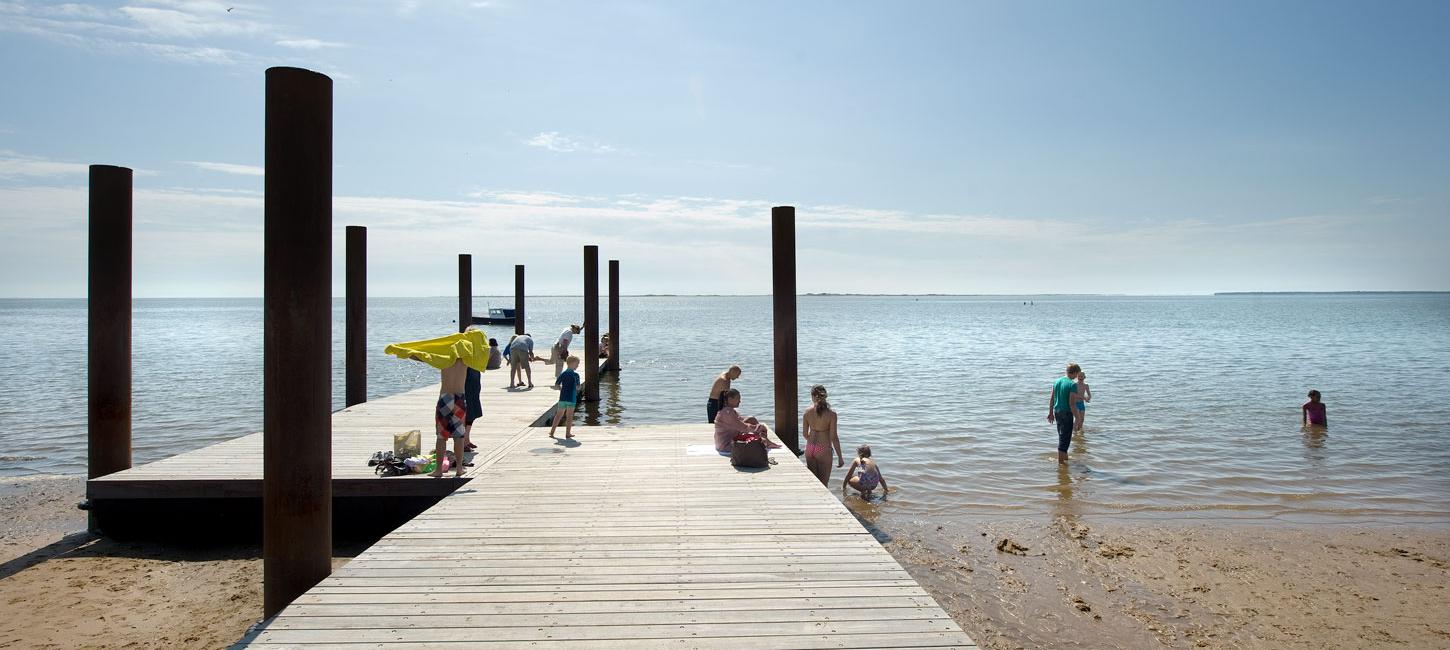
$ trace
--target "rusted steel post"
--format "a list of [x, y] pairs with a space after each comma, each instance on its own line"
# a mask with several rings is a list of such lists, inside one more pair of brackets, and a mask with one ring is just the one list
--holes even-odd
[[775, 424], [778, 438], [799, 456], [801, 452], [798, 441], [799, 428], [798, 391], [795, 239], [795, 209], [791, 205], [772, 208], [772, 252]]
[[462, 332], [472, 324], [472, 314], [471, 301], [472, 291], [471, 286], [472, 274], [470, 254], [458, 254], [458, 280], [459, 302], [458, 332]]
[[609, 269], [608, 282], [609, 298], [608, 302], [609, 312], [609, 335], [610, 339], [608, 368], [616, 372], [621, 369], [620, 352], [620, 328], [619, 324], [620, 310], [619, 261], [611, 259], [608, 263]]
[[276, 67], [266, 70], [264, 242], [264, 384], [263, 493], [264, 615], [270, 617], [330, 574], [332, 543], [331, 428], [331, 321], [332, 79], [304, 69]]
[[367, 228], [360, 226], [346, 226], [346, 339], [345, 356], [346, 378], [345, 399], [346, 407], [367, 401], [366, 335], [367, 319], [367, 242]]
[[520, 335], [525, 333], [525, 265], [515, 265], [515, 333]]
[[595, 402], [599, 401], [598, 374], [599, 307], [598, 274], [598, 245], [585, 245], [584, 250], [584, 343], [583, 350], [584, 388], [583, 401]]
[[130, 468], [132, 455], [131, 429], [132, 347], [132, 170], [128, 168], [93, 164], [89, 169], [88, 374], [88, 454], [88, 478], [94, 478]]

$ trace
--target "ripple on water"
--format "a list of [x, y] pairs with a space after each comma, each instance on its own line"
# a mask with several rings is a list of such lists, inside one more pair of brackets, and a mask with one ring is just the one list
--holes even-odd
[[[1099, 513], [1138, 517], [1171, 516], [1377, 521], [1450, 522], [1450, 446], [1438, 444], [1450, 403], [1421, 397], [1450, 363], [1450, 303], [1446, 296], [1333, 296], [1132, 298], [806, 297], [798, 302], [801, 404], [810, 384], [825, 383], [840, 415], [842, 446], [849, 459], [858, 444], [869, 443], [894, 490], [885, 501], [847, 505], [860, 514], [887, 516]], [[138, 300], [135, 324], [134, 460], [145, 462], [261, 429], [261, 302], [256, 300]], [[772, 421], [771, 322], [769, 297], [624, 298], [625, 372], [604, 391], [605, 405], [580, 421], [635, 424], [698, 420], [711, 375], [735, 362], [742, 366], [743, 411]], [[0, 383], [0, 475], [84, 471], [85, 408], [56, 409], [56, 396], [84, 396], [85, 375], [55, 368], [85, 368], [84, 349], [64, 343], [84, 339], [84, 301], [0, 301], [0, 333], [14, 346], [46, 352], [12, 359]], [[437, 381], [432, 369], [382, 356], [383, 344], [451, 331], [456, 305], [450, 298], [378, 299], [369, 302], [369, 396], [389, 395]], [[1055, 433], [1044, 417], [1048, 388], [1068, 359], [1083, 363], [1094, 391], [1083, 435], [1076, 437], [1067, 470], [1055, 464]], [[530, 330], [546, 340], [581, 312], [578, 297], [529, 300]], [[1324, 391], [1332, 426], [1326, 433], [1300, 430], [1298, 407], [1309, 387]], [[342, 305], [339, 299], [334, 320], [334, 360], [342, 360]], [[188, 357], [172, 354], [179, 341], [209, 341]], [[203, 422], [185, 404], [200, 398], [208, 405]], [[343, 375], [334, 371], [334, 398], [340, 407]], [[505, 328], [484, 328], [506, 341]]]

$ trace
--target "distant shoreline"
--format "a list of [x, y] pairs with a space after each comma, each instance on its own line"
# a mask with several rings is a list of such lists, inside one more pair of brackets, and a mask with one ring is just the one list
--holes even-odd
[[1259, 291], [1257, 292], [1216, 292], [1211, 295], [1218, 296], [1261, 295], [1450, 295], [1450, 291]]
[[[976, 294], [920, 293], [913, 294], [812, 292], [796, 294], [800, 297], [891, 297], [1008, 298], [1171, 298], [1227, 296], [1362, 295], [1450, 295], [1450, 291], [1423, 290], [1378, 291], [1231, 291], [1208, 293], [1157, 294], [1104, 293], [1068, 293]], [[262, 296], [150, 296], [133, 298], [135, 300], [261, 300]], [[647, 293], [643, 294], [622, 294], [622, 297], [636, 298], [649, 297], [768, 297], [772, 294], [688, 294]], [[77, 297], [0, 297], [0, 301], [85, 301], [85, 296]], [[380, 299], [435, 299], [456, 297], [451, 295], [434, 296], [369, 296]], [[582, 294], [534, 294], [530, 298], [582, 298]], [[512, 295], [492, 295], [478, 294], [473, 298], [505, 298], [512, 299]], [[344, 295], [333, 295], [334, 300], [344, 299]]]

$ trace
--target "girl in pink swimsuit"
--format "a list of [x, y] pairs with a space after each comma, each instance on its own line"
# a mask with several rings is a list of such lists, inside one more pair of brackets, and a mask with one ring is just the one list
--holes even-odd
[[807, 443], [805, 450], [805, 456], [807, 467], [823, 485], [827, 485], [832, 471], [831, 463], [833, 450], [836, 458], [836, 468], [844, 465], [844, 458], [841, 451], [837, 433], [837, 415], [831, 408], [827, 400], [827, 391], [823, 385], [815, 385], [809, 392], [814, 406], [804, 412], [802, 419], [802, 431]]

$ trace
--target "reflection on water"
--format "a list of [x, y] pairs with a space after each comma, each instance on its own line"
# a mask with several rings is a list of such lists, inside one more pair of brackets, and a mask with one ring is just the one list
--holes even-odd
[[621, 398], [622, 386], [617, 370], [599, 374], [600, 402], [583, 402], [578, 410], [583, 416], [583, 423], [587, 426], [610, 425], [618, 425], [624, 422], [623, 416], [625, 409]]

